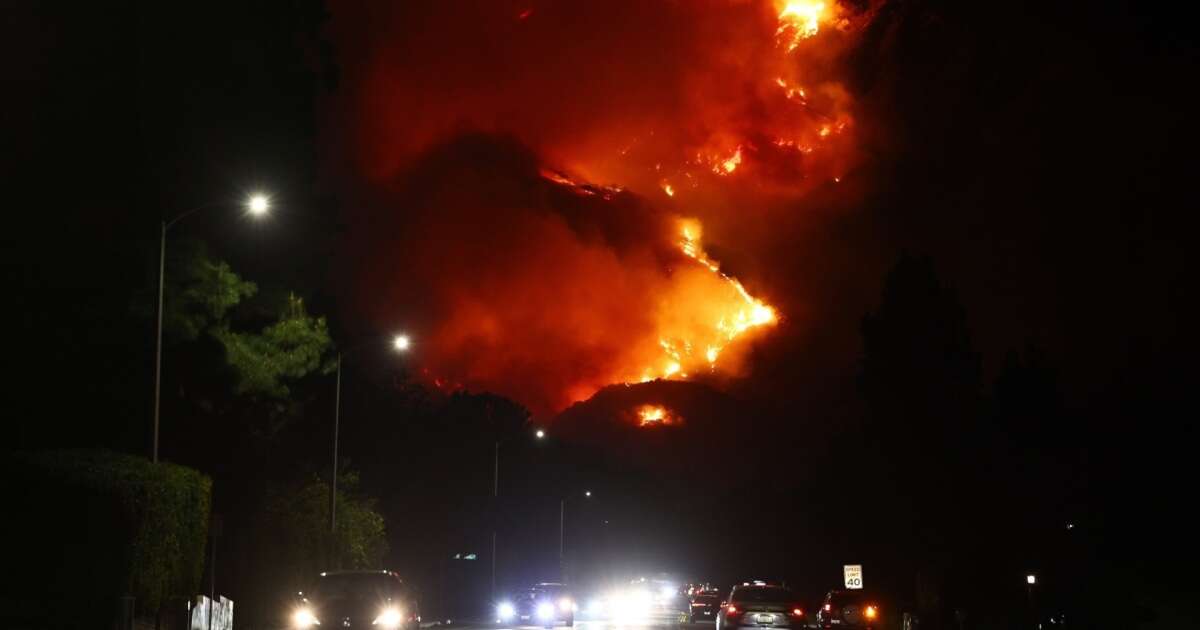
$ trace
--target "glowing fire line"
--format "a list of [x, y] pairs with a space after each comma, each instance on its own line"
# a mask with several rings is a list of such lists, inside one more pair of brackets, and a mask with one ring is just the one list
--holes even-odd
[[[713, 339], [703, 348], [703, 359], [710, 369], [714, 369], [721, 352], [740, 335], [753, 328], [776, 323], [778, 318], [774, 309], [749, 293], [739, 281], [721, 272], [719, 264], [707, 256], [700, 245], [700, 223], [694, 220], [682, 220], [680, 224], [679, 246], [684, 255], [706, 268], [735, 290], [742, 305], [724, 314], [712, 324]], [[659, 342], [665, 356], [660, 368], [649, 368], [643, 372], [640, 381], [647, 382], [656, 378], [670, 379], [675, 378], [687, 379], [689, 375], [683, 369], [683, 365], [699, 363], [698, 353], [690, 340], [661, 338]]]

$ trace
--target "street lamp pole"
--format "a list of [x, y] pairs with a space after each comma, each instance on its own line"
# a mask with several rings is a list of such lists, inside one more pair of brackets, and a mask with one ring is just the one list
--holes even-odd
[[340, 417], [340, 402], [342, 354], [339, 350], [336, 361], [335, 411], [333, 441], [331, 491], [330, 502], [330, 529], [331, 535], [336, 533], [336, 503], [338, 468], [339, 435]]
[[[162, 346], [166, 240], [168, 229], [185, 218], [201, 210], [217, 204], [205, 204], [182, 213], [169, 221], [161, 220], [160, 241], [160, 253], [158, 281], [155, 364], [155, 380], [153, 422], [152, 462], [157, 464], [159, 459], [160, 410], [161, 406], [161, 380]], [[254, 216], [263, 216], [270, 208], [270, 200], [264, 194], [254, 194], [247, 200], [245, 206], [248, 213]]]
[[[565, 510], [566, 496], [560, 499], [559, 548], [560, 574], [560, 580], [566, 583], [565, 537]], [[584, 496], [588, 498], [592, 497], [592, 492], [588, 490], [584, 492]]]
[[161, 223], [160, 253], [158, 287], [155, 368], [155, 381], [153, 427], [152, 462], [158, 464], [158, 456], [160, 417], [161, 376], [163, 307], [166, 237], [168, 225], [164, 219]]
[[[339, 351], [336, 358], [335, 397], [335, 411], [332, 456], [332, 467], [330, 501], [330, 522], [331, 544], [336, 545], [336, 539], [332, 536], [336, 535], [336, 509], [338, 466], [340, 419], [340, 407], [343, 351]], [[405, 335], [396, 335], [392, 341], [393, 349], [398, 352], [403, 352], [409, 349], [410, 343], [409, 337]], [[348, 353], [362, 346], [356, 346], [346, 351]]]
[[[491, 535], [491, 595], [494, 600], [496, 592], [497, 542], [497, 534], [495, 521], [496, 515], [494, 512], [492, 517], [493, 525]], [[493, 495], [493, 508], [498, 511], [498, 487], [499, 465], [500, 441], [496, 440], [494, 447], [494, 472]]]
[[[491, 596], [495, 599], [496, 589], [497, 553], [497, 532], [495, 522], [497, 515], [493, 514], [493, 523], [491, 539], [492, 550], [491, 555]], [[494, 508], [498, 513], [499, 507], [498, 500], [499, 478], [499, 461], [501, 439], [497, 439], [494, 444], [493, 481], [493, 500]], [[539, 440], [546, 438], [545, 430], [537, 429], [534, 434], [535, 438]], [[488, 408], [488, 419], [491, 420], [491, 408], [489, 404]]]

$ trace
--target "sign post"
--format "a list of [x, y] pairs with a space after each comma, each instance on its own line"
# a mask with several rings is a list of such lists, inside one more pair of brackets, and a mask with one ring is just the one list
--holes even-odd
[[863, 589], [863, 584], [862, 565], [844, 565], [844, 583], [846, 589]]

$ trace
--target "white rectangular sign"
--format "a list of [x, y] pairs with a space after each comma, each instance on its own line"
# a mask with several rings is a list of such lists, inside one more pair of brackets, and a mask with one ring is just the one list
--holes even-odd
[[844, 578], [845, 588], [850, 589], [863, 589], [862, 565], [844, 565]]

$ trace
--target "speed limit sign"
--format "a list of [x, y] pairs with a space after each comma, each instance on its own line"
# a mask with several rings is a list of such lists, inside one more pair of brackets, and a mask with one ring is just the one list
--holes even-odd
[[844, 578], [845, 588], [850, 589], [863, 589], [862, 565], [844, 565]]

